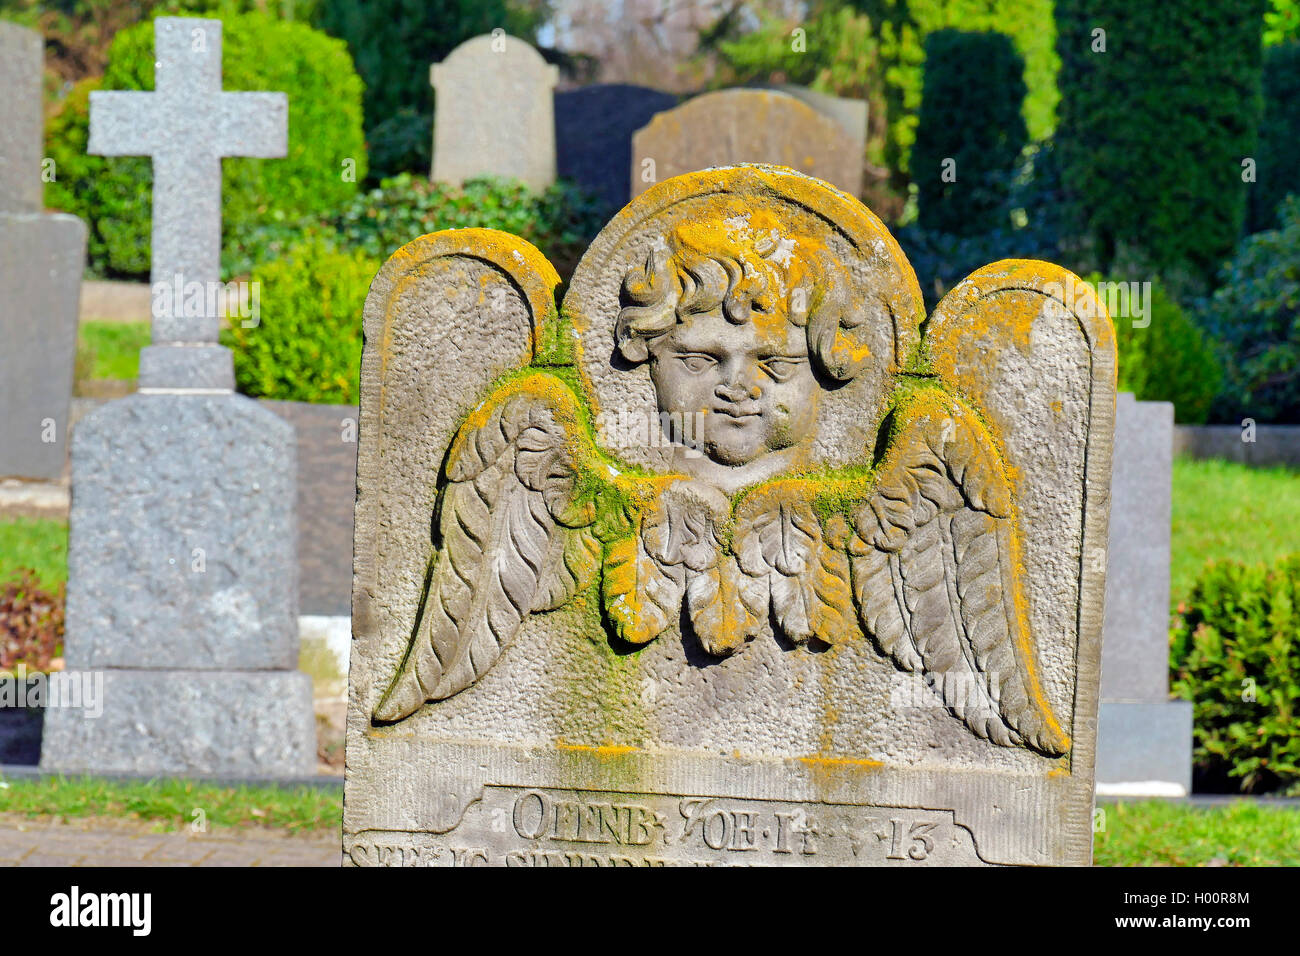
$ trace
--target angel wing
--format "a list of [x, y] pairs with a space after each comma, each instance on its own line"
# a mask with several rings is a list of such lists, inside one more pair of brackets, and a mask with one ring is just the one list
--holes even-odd
[[529, 614], [558, 607], [589, 584], [600, 566], [601, 546], [596, 532], [598, 480], [592, 480], [599, 466], [579, 424], [577, 402], [563, 381], [547, 373], [532, 373], [503, 386], [467, 418], [450, 447], [435, 514], [435, 545], [411, 642], [392, 683], [375, 710], [375, 719], [395, 722], [427, 702], [451, 696], [480, 678], [494, 664]]
[[920, 672], [930, 681], [950, 711], [979, 736], [1004, 746], [1025, 746], [1052, 756], [1065, 752], [1069, 745], [1041, 689], [1025, 614], [1009, 483], [992, 438], [971, 411], [939, 388], [918, 388], [894, 408], [889, 447], [874, 476], [782, 480], [757, 489], [740, 506], [734, 547], [743, 573], [766, 588], [773, 623], [790, 639], [799, 643], [813, 637], [835, 644], [865, 632], [902, 670]]

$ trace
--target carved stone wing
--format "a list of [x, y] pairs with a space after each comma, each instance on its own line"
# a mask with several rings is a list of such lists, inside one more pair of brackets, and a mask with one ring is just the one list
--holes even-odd
[[601, 564], [601, 546], [594, 529], [600, 469], [578, 417], [577, 402], [563, 381], [546, 373], [533, 373], [502, 386], [469, 416], [450, 447], [435, 515], [435, 547], [411, 642], [391, 685], [376, 708], [375, 719], [395, 722], [428, 701], [449, 697], [475, 682], [490, 668], [530, 614], [556, 608], [591, 583]]
[[1026, 746], [1050, 756], [1064, 753], [1070, 744], [1050, 709], [1039, 682], [1027, 620], [1009, 480], [990, 435], [972, 411], [940, 389], [919, 389], [896, 407], [892, 441], [882, 461], [874, 493], [857, 509], [848, 546], [854, 592], [862, 624], [881, 650], [905, 670], [922, 672], [930, 680], [948, 708], [979, 736], [1004, 746]]

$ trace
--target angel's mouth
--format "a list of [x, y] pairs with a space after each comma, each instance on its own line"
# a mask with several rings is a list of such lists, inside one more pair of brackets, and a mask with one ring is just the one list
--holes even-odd
[[760, 411], [751, 407], [735, 406], [722, 406], [714, 409], [714, 411], [731, 418], [741, 421], [761, 417]]

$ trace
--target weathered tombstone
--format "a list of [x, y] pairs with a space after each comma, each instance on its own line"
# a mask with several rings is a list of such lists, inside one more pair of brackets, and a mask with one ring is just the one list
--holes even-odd
[[43, 42], [40, 34], [0, 20], [0, 118], [0, 303], [0, 343], [0, 409], [0, 478], [55, 480], [62, 476], [67, 456], [67, 427], [74, 372], [80, 285], [84, 264], [86, 229], [77, 217], [42, 213], [42, 96]]
[[865, 148], [868, 128], [868, 103], [864, 100], [837, 96], [816, 91], [794, 84], [778, 84], [774, 89], [795, 97], [825, 116], [835, 121], [854, 142], [860, 151]]
[[1120, 393], [1116, 414], [1098, 740], [1097, 781], [1099, 793], [1136, 795], [1184, 796], [1191, 790], [1193, 704], [1169, 699], [1169, 623], [1171, 536], [1171, 486], [1174, 407], [1169, 403], [1137, 401], [1131, 393]]
[[632, 136], [658, 113], [672, 108], [680, 101], [676, 95], [641, 86], [622, 84], [595, 84], [557, 93], [554, 98], [558, 175], [579, 184], [599, 196], [612, 211], [622, 208], [630, 198], [627, 173], [632, 163]]
[[862, 188], [863, 148], [838, 123], [787, 93], [750, 89], [732, 89], [705, 94], [658, 115], [633, 136], [631, 179], [631, 195], [637, 196], [656, 182], [709, 167], [745, 163], [770, 163], [784, 165], [827, 181], [855, 197]]
[[251, 400], [232, 393], [231, 355], [216, 342], [219, 317], [214, 306], [220, 247], [220, 157], [227, 155], [284, 156], [287, 144], [287, 101], [283, 94], [221, 92], [221, 21], [159, 17], [156, 26], [156, 92], [92, 93], [89, 149], [106, 154], [143, 153], [154, 157], [153, 255], [154, 345], [142, 350], [140, 392], [102, 406], [78, 422], [73, 442], [65, 657], [70, 681], [86, 685], [103, 676], [103, 713], [95, 719], [68, 707], [47, 709], [41, 765], [48, 770], [288, 777], [315, 771], [315, 743], [310, 680], [297, 670], [297, 588], [294, 436], [292, 426]]
[[1115, 365], [1113, 330], [1103, 309], [1069, 272], [1043, 262], [1005, 261], [980, 269], [946, 296], [926, 325], [917, 279], [891, 234], [857, 199], [789, 169], [744, 165], [671, 179], [642, 194], [605, 227], [579, 265], [557, 318], [555, 271], [528, 242], [488, 229], [432, 233], [402, 247], [378, 273], [365, 308], [343, 854], [349, 864], [580, 865], [702, 862], [796, 864], [1088, 863], [1091, 854], [1093, 779]]
[[559, 73], [529, 44], [500, 30], [462, 42], [440, 63], [430, 66], [430, 81], [435, 89], [435, 122], [431, 179], [456, 184], [478, 176], [492, 176], [518, 180], [535, 190], [543, 190], [556, 180], [556, 158], [553, 92]]

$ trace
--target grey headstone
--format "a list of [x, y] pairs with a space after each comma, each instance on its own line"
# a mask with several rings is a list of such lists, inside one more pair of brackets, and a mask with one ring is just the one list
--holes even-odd
[[[172, 294], [172, 289], [215, 288], [219, 280], [221, 240], [221, 158], [227, 156], [279, 158], [286, 155], [288, 103], [285, 93], [221, 91], [221, 20], [161, 17], [155, 19], [155, 91], [100, 91], [91, 93], [88, 153], [113, 156], [144, 155], [153, 159], [153, 183], [151, 280], [154, 290], [153, 345], [217, 342], [220, 316], [203, 308], [196, 316], [184, 307], [185, 297]], [[183, 387], [189, 383], [176, 379], [165, 384]]]
[[136, 774], [286, 778], [315, 774], [316, 742], [310, 677], [294, 671], [126, 669], [110, 668], [92, 671], [71, 670], [64, 673], [82, 686], [100, 687], [99, 714], [83, 706], [46, 706], [40, 769], [59, 773]]
[[70, 521], [66, 659], [70, 668], [287, 669], [297, 667], [297, 587], [294, 437], [292, 427], [251, 399], [231, 394], [137, 394], [104, 405], [78, 423], [73, 442], [73, 491]]
[[862, 188], [863, 158], [861, 145], [836, 122], [790, 94], [770, 90], [730, 89], [700, 95], [673, 109], [659, 114], [633, 136], [633, 160], [630, 172], [631, 193], [636, 197], [655, 182], [710, 167], [747, 163], [767, 163], [786, 166], [828, 182], [856, 197]]
[[[924, 328], [931, 372], [924, 385], [904, 375], [921, 343], [922, 299], [913, 271], [883, 223], [838, 189], [789, 170], [749, 165], [662, 181], [615, 217], [590, 246], [565, 293], [563, 326], [555, 325], [556, 273], [530, 244], [492, 231], [452, 230], [421, 237], [391, 256], [372, 284], [364, 320], [344, 834], [345, 863], [367, 864], [1014, 864], [1089, 863], [1105, 561], [1106, 524], [1114, 402], [1114, 337], [1104, 310], [1061, 290], [1078, 279], [1048, 263], [1004, 262], [980, 270], [946, 297]], [[705, 405], [696, 442], [673, 441], [660, 432], [663, 412]]]
[[1102, 666], [1101, 715], [1098, 749], [1098, 785], [1151, 784], [1151, 792], [1165, 795], [1190, 789], [1192, 750], [1192, 714], [1188, 703], [1169, 700], [1169, 635], [1173, 426], [1174, 406], [1164, 402], [1138, 402], [1130, 392], [1118, 396], [1111, 491], [1111, 514]]
[[795, 97], [829, 118], [833, 119], [856, 144], [860, 150], [865, 148], [868, 126], [868, 105], [866, 101], [823, 93], [793, 84], [781, 84], [774, 87], [779, 91]]
[[0, 19], [0, 90], [4, 91], [0, 99], [0, 212], [39, 212], [42, 208], [43, 181], [41, 175], [43, 116], [42, 110], [43, 44], [42, 34]]
[[632, 166], [632, 136], [658, 113], [673, 108], [680, 101], [676, 95], [640, 86], [621, 84], [597, 84], [554, 94], [557, 144], [557, 163], [559, 176], [574, 181], [600, 196], [612, 214], [630, 200], [627, 170]]
[[430, 66], [430, 81], [435, 90], [435, 119], [432, 180], [456, 184], [477, 176], [492, 176], [518, 180], [534, 190], [543, 190], [557, 179], [553, 93], [559, 71], [526, 42], [499, 32], [475, 37], [460, 44], [441, 63]]
[[65, 215], [0, 213], [0, 351], [0, 456], [0, 477], [57, 480], [63, 476], [67, 455], [68, 414], [73, 383], [78, 321], [78, 300], [86, 246], [86, 226], [77, 218]]

